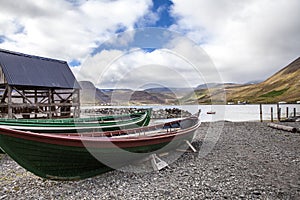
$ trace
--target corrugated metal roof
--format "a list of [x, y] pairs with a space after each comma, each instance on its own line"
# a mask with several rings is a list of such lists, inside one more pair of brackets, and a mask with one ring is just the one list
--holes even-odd
[[24, 54], [0, 49], [0, 65], [7, 81], [8, 85], [19, 86], [41, 87], [52, 88], [60, 88], [69, 89], [74, 88], [78, 89], [80, 87], [75, 78], [66, 61], [64, 61]]

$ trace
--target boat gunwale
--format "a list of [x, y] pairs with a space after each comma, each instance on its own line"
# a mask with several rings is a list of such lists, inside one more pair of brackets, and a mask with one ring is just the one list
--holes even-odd
[[[196, 130], [200, 126], [201, 122], [198, 120], [194, 125], [184, 129], [173, 131], [166, 133], [149, 136], [127, 137], [123, 137], [119, 138], [115, 137], [114, 138], [108, 137], [96, 137], [77, 135], [79, 136], [70, 136], [58, 134], [47, 134], [43, 133], [41, 134], [27, 131], [23, 131], [4, 128], [0, 128], [0, 134], [5, 135], [11, 137], [29, 140], [35, 142], [39, 142], [49, 144], [60, 145], [74, 147], [108, 148], [116, 147], [116, 146], [124, 148], [129, 147], [133, 147], [138, 145], [144, 145], [145, 143], [149, 143], [154, 144], [161, 143], [161, 140], [169, 140], [175, 137], [180, 137], [191, 132]], [[192, 119], [193, 121], [196, 117], [185, 118], [184, 120]], [[157, 125], [153, 126], [149, 126], [155, 128]], [[117, 133], [119, 131], [112, 131]], [[174, 122], [181, 121], [178, 120]], [[143, 127], [139, 129], [143, 129]]]
[[[92, 118], [77, 118], [57, 119], [8, 119], [0, 118], [0, 125], [5, 123], [10, 124], [23, 124], [27, 126], [34, 125], [34, 124], [39, 125], [62, 125], [67, 124], [65, 125], [84, 124], [88, 124], [97, 123], [102, 124], [116, 122], [128, 121], [136, 119], [146, 114], [149, 114], [150, 112], [149, 110], [145, 110], [140, 112], [122, 115], [101, 116]], [[101, 119], [105, 118], [103, 119], [109, 119], [111, 118], [113, 120], [107, 121]], [[121, 120], [116, 120], [116, 119], [120, 119]], [[43, 120], [44, 121], [39, 121], [39, 120]], [[50, 121], [45, 121], [48, 120]]]
[[147, 119], [148, 114], [146, 111], [144, 114], [138, 117], [132, 118], [125, 121], [122, 121], [111, 124], [104, 124], [99, 123], [98, 125], [89, 123], [88, 124], [82, 123], [76, 124], [76, 123], [71, 126], [54, 126], [56, 125], [50, 126], [46, 126], [46, 124], [43, 126], [34, 126], [26, 125], [28, 126], [20, 125], [4, 125], [0, 123], [0, 127], [12, 129], [32, 130], [54, 130], [52, 131], [59, 130], [68, 130], [72, 129], [76, 130], [85, 129], [97, 129], [106, 128], [119, 127], [131, 125], [142, 122], [143, 121]]

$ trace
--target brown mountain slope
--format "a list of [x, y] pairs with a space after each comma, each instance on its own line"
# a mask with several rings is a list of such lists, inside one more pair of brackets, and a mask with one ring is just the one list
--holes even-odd
[[256, 84], [237, 87], [226, 88], [227, 101], [237, 102], [238, 101], [247, 101], [251, 103], [276, 103], [282, 101], [290, 102], [294, 102], [300, 100], [300, 57], [294, 61], [272, 76], [263, 82]]
[[143, 91], [133, 91], [129, 89], [104, 90], [103, 91], [95, 87], [93, 83], [89, 81], [80, 81], [79, 83], [81, 87], [80, 98], [81, 104], [84, 105], [90, 105], [113, 104], [123, 105], [134, 104], [161, 104], [166, 103], [164, 99], [148, 93]]
[[[155, 88], [142, 91], [133, 91], [129, 89], [103, 90], [98, 89], [86, 83], [84, 88], [88, 90], [88, 93], [82, 92], [81, 101], [83, 103], [91, 101], [98, 103], [110, 103], [123, 105], [132, 104], [138, 105], [141, 104], [176, 104], [180, 103], [191, 104], [199, 103], [203, 104], [220, 103], [220, 104], [224, 103], [224, 88], [226, 95], [226, 102], [243, 102], [245, 101], [249, 103], [276, 103], [282, 101], [293, 103], [300, 100], [300, 57], [288, 65], [263, 82], [256, 84], [247, 85], [227, 84], [208, 84], [204, 86], [202, 85], [196, 88], [194, 92], [190, 92], [190, 90], [178, 89]], [[179, 93], [181, 97], [177, 97]]]

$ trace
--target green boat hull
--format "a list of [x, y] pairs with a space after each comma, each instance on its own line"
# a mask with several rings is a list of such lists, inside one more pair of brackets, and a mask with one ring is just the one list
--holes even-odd
[[[182, 145], [185, 140], [192, 141], [197, 124], [193, 128], [177, 136], [177, 133], [162, 135], [157, 137], [133, 138], [119, 138], [109, 140], [106, 138], [96, 138], [100, 141], [93, 141], [90, 137], [86, 139], [75, 141], [74, 137], [69, 139], [65, 136], [49, 134], [37, 134], [6, 129], [0, 129], [0, 145], [6, 153], [20, 165], [29, 171], [42, 178], [60, 180], [76, 180], [95, 176], [103, 173], [123, 166], [151, 154], [155, 151], [155, 153], [162, 151], [168, 151]], [[62, 138], [61, 142], [59, 138]]]
[[61, 146], [48, 144], [38, 143], [34, 143], [20, 139], [1, 135], [0, 138], [0, 145], [10, 157], [14, 160], [20, 165], [29, 171], [40, 177], [48, 179], [61, 180], [77, 180], [94, 176], [112, 170], [112, 169], [103, 164], [90, 154], [88, 150], [84, 148], [68, 147]]
[[[20, 165], [29, 171], [42, 178], [57, 180], [77, 180], [92, 177], [115, 169], [113, 169], [104, 164], [92, 155], [89, 150], [83, 148], [65, 147], [54, 145], [36, 144], [28, 142], [25, 142], [19, 139], [14, 139], [3, 136], [0, 136], [0, 140], [5, 142], [0, 144], [8, 155]], [[167, 145], [169, 143], [161, 143], [163, 144], [153, 145], [145, 147], [138, 147], [127, 149], [123, 149], [132, 152], [144, 152], [140, 156], [137, 154], [129, 159], [122, 160], [122, 155], [116, 154], [120, 152], [114, 153], [114, 149], [105, 150], [94, 150], [93, 154], [101, 155], [102, 159], [106, 160], [110, 160], [112, 166], [116, 167], [121, 167], [134, 161], [145, 157], [145, 153], [155, 151]], [[181, 144], [181, 141], [174, 146], [172, 148]], [[13, 147], [12, 150], [9, 146]]]
[[98, 118], [88, 118], [83, 120], [83, 118], [70, 120], [61, 119], [61, 121], [52, 119], [47, 120], [43, 119], [44, 120], [36, 119], [27, 120], [19, 119], [21, 120], [11, 119], [0, 119], [0, 126], [2, 127], [20, 130], [27, 131], [42, 133], [72, 133], [95, 132], [99, 132], [119, 130], [130, 129], [148, 125], [150, 121], [151, 115], [151, 110], [145, 110], [147, 111], [121, 116], [109, 116]]

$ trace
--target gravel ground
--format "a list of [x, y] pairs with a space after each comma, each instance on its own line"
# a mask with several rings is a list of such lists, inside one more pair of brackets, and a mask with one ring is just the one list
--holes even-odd
[[[20, 167], [6, 155], [0, 155], [0, 200], [5, 199], [300, 199], [300, 133], [291, 133], [269, 128], [266, 123], [252, 122], [225, 122], [218, 140], [212, 151], [202, 158], [196, 153], [186, 152], [177, 160], [164, 169], [158, 172], [142, 173], [134, 173], [118, 171], [113, 171], [91, 178], [79, 181], [69, 182], [43, 180]], [[215, 124], [203, 123], [200, 128], [196, 139], [193, 145], [199, 149], [204, 142], [204, 138], [210, 131], [209, 127]], [[300, 122], [287, 124], [300, 128]]]

